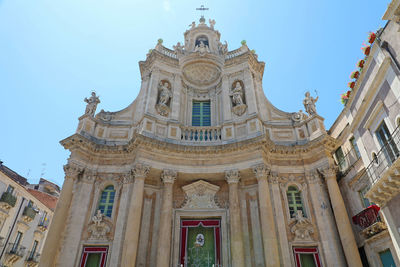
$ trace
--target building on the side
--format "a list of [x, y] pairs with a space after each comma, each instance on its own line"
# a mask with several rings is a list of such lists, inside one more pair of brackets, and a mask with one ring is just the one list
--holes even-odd
[[333, 125], [330, 130], [330, 135], [338, 140], [334, 155], [339, 168], [339, 183], [349, 216], [352, 221], [353, 228], [364, 266], [400, 266], [400, 251], [399, 247], [400, 217], [400, 114], [400, 26], [396, 17], [400, 14], [399, 1], [393, 1], [389, 6], [383, 18], [388, 21], [385, 27], [370, 35], [368, 40], [371, 44], [364, 51], [367, 57], [357, 63], [358, 68], [350, 96], [343, 110]]
[[0, 266], [27, 266], [29, 267], [38, 266], [42, 249], [47, 235], [47, 231], [57, 203], [57, 197], [38, 190], [29, 188], [29, 184], [26, 179], [0, 162], [0, 259]]
[[307, 114], [301, 111], [288, 113], [277, 109], [268, 101], [263, 92], [262, 81], [265, 64], [243, 42], [240, 48], [229, 51], [227, 43], [220, 42], [220, 34], [214, 27], [215, 21], [210, 19], [208, 25], [202, 16], [199, 24], [193, 23], [184, 34], [184, 42], [176, 45], [173, 50], [163, 47], [161, 38], [145, 59], [139, 63], [142, 83], [138, 97], [126, 108], [118, 112], [96, 111], [99, 99], [94, 92], [87, 102], [85, 114], [80, 117], [76, 133], [60, 142], [71, 153], [65, 168], [65, 178], [58, 204], [41, 259], [41, 266], [236, 266], [362, 266], [357, 246], [337, 181], [332, 153], [337, 145], [335, 139], [327, 134], [322, 117], [316, 113], [315, 103], [318, 99], [307, 93], [303, 101]]

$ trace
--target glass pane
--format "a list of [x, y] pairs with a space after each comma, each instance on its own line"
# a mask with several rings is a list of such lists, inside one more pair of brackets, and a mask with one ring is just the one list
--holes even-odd
[[391, 253], [389, 249], [388, 249], [384, 251], [379, 253], [379, 254], [383, 267], [396, 267], [394, 260]]
[[316, 265], [314, 259], [314, 255], [312, 254], [300, 254], [300, 258], [301, 266], [304, 267], [316, 267]]
[[87, 261], [85, 267], [98, 267], [100, 266], [101, 254], [99, 253], [89, 253], [88, 256]]

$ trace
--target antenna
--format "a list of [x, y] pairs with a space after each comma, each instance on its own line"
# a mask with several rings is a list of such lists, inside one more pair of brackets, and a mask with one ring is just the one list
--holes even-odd
[[43, 178], [46, 170], [46, 163], [42, 163], [41, 165], [42, 165], [41, 175], [40, 178]]

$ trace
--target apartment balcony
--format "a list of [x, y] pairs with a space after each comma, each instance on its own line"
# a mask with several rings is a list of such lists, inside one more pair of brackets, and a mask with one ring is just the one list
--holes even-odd
[[387, 228], [386, 224], [382, 221], [379, 215], [379, 211], [380, 209], [379, 207], [375, 205], [371, 205], [371, 206], [365, 209], [356, 215], [352, 217], [352, 220], [355, 225], [357, 225], [360, 230], [362, 235], [367, 239], [387, 229]]
[[16, 203], [17, 197], [13, 196], [12, 193], [6, 191], [6, 192], [3, 193], [0, 198], [0, 209], [1, 209], [7, 212], [13, 207], [14, 207]]
[[45, 232], [48, 228], [49, 224], [48, 221], [42, 221], [44, 222], [39, 222], [38, 227], [37, 225], [38, 230], [42, 231], [40, 232]]
[[4, 262], [6, 266], [12, 265], [23, 257], [24, 257], [26, 248], [18, 244], [13, 243], [9, 243], [7, 248], [6, 251], [6, 255], [5, 262]]
[[374, 158], [374, 159], [365, 170], [371, 181], [372, 185], [366, 196], [373, 202], [378, 204], [382, 207], [383, 206], [400, 192], [400, 129], [398, 126], [395, 131], [392, 133], [390, 138]]
[[29, 206], [26, 206], [24, 209], [24, 210], [22, 214], [22, 220], [27, 223], [31, 222], [35, 217], [37, 212], [36, 211], [33, 207]]
[[30, 267], [34, 267], [38, 266], [40, 259], [40, 254], [36, 252], [32, 251], [30, 251], [26, 254], [28, 255], [26, 259], [26, 265]]

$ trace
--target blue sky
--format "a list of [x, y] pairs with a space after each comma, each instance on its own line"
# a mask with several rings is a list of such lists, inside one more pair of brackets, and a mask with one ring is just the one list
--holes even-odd
[[358, 0], [324, 1], [319, 0], [297, 1], [239, 1], [235, 0], [223, 1], [162, 0], [158, 1], [128, 0], [0, 0], [0, 109], [2, 116], [0, 132], [0, 158], [7, 166], [28, 178], [31, 183], [37, 182], [44, 170], [43, 177], [61, 185], [64, 178], [62, 167], [70, 154], [58, 142], [75, 132], [79, 116], [83, 114], [85, 107], [83, 100], [94, 88], [102, 100], [97, 110], [115, 111], [125, 108], [134, 100], [140, 87], [139, 61], [144, 59], [149, 49], [154, 48], [158, 38], [163, 38], [165, 46], [170, 48], [179, 41], [183, 43], [183, 33], [192, 21], [198, 21], [200, 14], [194, 9], [202, 4], [211, 9], [204, 16], [216, 20], [215, 28], [221, 32], [221, 40], [228, 40], [229, 50], [239, 48], [241, 40], [245, 39], [250, 49], [255, 49], [261, 61], [266, 63], [263, 81], [264, 92], [272, 103], [280, 109], [291, 113], [303, 109], [302, 102], [304, 92], [317, 90], [319, 97], [317, 104], [318, 113], [325, 118], [326, 128], [330, 127], [342, 109], [340, 94], [346, 91], [347, 84], [358, 60], [363, 58], [361, 48], [369, 32], [384, 26], [386, 22], [381, 20], [389, 1]]

